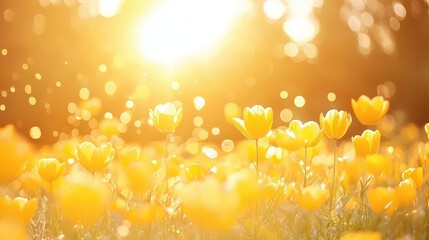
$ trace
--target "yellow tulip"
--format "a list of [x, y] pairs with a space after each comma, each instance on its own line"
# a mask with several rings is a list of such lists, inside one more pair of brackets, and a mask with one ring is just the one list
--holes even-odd
[[384, 99], [382, 96], [377, 96], [371, 99], [363, 94], [356, 102], [353, 98], [352, 101], [352, 107], [355, 114], [358, 120], [364, 125], [374, 125], [378, 123], [386, 114], [389, 109], [389, 101]]
[[362, 231], [359, 231], [355, 232], [348, 232], [343, 235], [340, 240], [363, 240], [361, 239], [370, 240], [380, 240], [382, 239], [382, 235], [378, 232]]
[[377, 176], [379, 176], [384, 173], [388, 172], [390, 168], [390, 160], [386, 157], [380, 154], [372, 154], [374, 155], [370, 155], [366, 156], [365, 161], [365, 165], [366, 171], [367, 171]]
[[362, 135], [357, 135], [351, 138], [354, 145], [357, 155], [363, 156], [364, 157], [368, 155], [376, 154], [378, 151], [380, 144], [381, 135], [379, 131], [378, 130], [374, 131], [368, 129], [364, 131]]
[[313, 121], [309, 121], [303, 124], [301, 121], [297, 120], [293, 120], [289, 123], [289, 127], [286, 131], [287, 134], [292, 138], [297, 140], [301, 147], [313, 147], [319, 143], [322, 137], [322, 131], [317, 123]]
[[274, 130], [272, 135], [271, 137], [275, 145], [276, 145], [290, 152], [294, 152], [301, 148], [301, 147], [298, 141], [286, 133], [287, 132], [287, 128], [278, 128]]
[[173, 133], [180, 123], [182, 118], [182, 114], [183, 112], [181, 107], [176, 108], [176, 107], [173, 103], [169, 102], [168, 103], [162, 104], [157, 105], [154, 110], [150, 109], [149, 115], [151, 120], [156, 128], [161, 132], [166, 133]]
[[33, 217], [37, 208], [38, 200], [37, 198], [27, 199], [28, 198], [17, 197], [13, 199], [9, 198], [8, 196], [0, 197], [0, 220], [16, 221], [22, 224], [28, 224]]
[[400, 182], [398, 187], [396, 189], [395, 187], [394, 200], [397, 203], [398, 207], [404, 207], [408, 206], [413, 203], [416, 198], [417, 193], [416, 192], [416, 188], [413, 180], [411, 179], [407, 179]]
[[299, 207], [305, 210], [309, 211], [313, 211], [317, 210], [322, 207], [329, 198], [329, 194], [328, 190], [322, 187], [322, 186], [318, 184], [314, 184], [309, 186], [301, 188], [297, 187], [299, 188], [295, 191], [294, 197]]
[[12, 125], [8, 125], [5, 127], [0, 129], [0, 185], [10, 183], [20, 175], [24, 169], [27, 162], [30, 158], [31, 154], [31, 151], [29, 146], [16, 131]]
[[30, 236], [29, 238], [27, 231], [27, 228], [21, 224], [12, 221], [4, 220], [5, 221], [0, 221], [0, 239], [22, 240], [30, 240]]
[[109, 142], [97, 148], [95, 145], [89, 142], [82, 142], [78, 147], [77, 154], [79, 161], [84, 168], [90, 172], [93, 173], [103, 170], [113, 159], [115, 152], [114, 148], [113, 148], [111, 143]]
[[58, 159], [54, 158], [41, 158], [38, 162], [38, 172], [41, 177], [46, 181], [51, 182], [57, 179], [61, 176], [64, 171], [66, 164], [64, 163], [60, 163]]
[[97, 222], [102, 215], [111, 205], [111, 193], [106, 185], [99, 180], [95, 180], [92, 184], [88, 176], [83, 175], [69, 176], [70, 178], [66, 180], [59, 192], [59, 197], [58, 197], [63, 213], [64, 219], [73, 224], [78, 224], [80, 223], [89, 226]]
[[388, 215], [392, 215], [394, 211], [396, 206], [393, 202], [394, 198], [395, 190], [391, 188], [382, 187], [378, 187], [376, 188], [368, 189], [367, 192], [367, 198], [370, 206], [373, 211], [378, 214], [383, 212], [387, 214]]
[[352, 119], [350, 113], [343, 111], [339, 111], [335, 109], [332, 109], [327, 112], [325, 117], [321, 112], [320, 117], [320, 125], [323, 130], [325, 135], [330, 139], [339, 139], [343, 137], [347, 131], [352, 121]]
[[252, 108], [246, 107], [243, 112], [243, 119], [237, 118], [233, 118], [233, 123], [236, 128], [247, 138], [253, 140], [259, 139], [265, 137], [271, 129], [273, 120], [273, 112], [270, 107], [266, 108], [259, 105], [255, 105]]
[[411, 179], [414, 181], [415, 185], [416, 188], [420, 188], [423, 184], [424, 183], [423, 174], [423, 168], [421, 167], [417, 167], [419, 168], [410, 168], [406, 170], [402, 173], [402, 180]]

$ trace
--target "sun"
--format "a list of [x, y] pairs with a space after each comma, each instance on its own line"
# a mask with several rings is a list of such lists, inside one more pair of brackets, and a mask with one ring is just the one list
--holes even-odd
[[212, 49], [225, 36], [233, 22], [246, 8], [248, 0], [166, 0], [153, 10], [149, 16], [143, 20], [139, 26], [138, 45], [139, 51], [143, 58], [166, 65], [174, 65], [179, 61], [189, 58], [202, 56]]

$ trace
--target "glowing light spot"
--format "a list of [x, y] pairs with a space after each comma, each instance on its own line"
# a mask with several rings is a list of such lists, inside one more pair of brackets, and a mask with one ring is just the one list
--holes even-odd
[[0, 107], [0, 111], [5, 111], [6, 110], [6, 106], [3, 104], [1, 104]]
[[370, 38], [367, 34], [363, 33], [359, 33], [358, 38], [359, 45], [363, 48], [369, 48], [371, 44], [371, 40]]
[[312, 41], [316, 35], [318, 31], [315, 24], [315, 20], [311, 19], [307, 17], [296, 17], [288, 20], [284, 22], [283, 27], [284, 32], [295, 42], [298, 43], [306, 43]]
[[131, 123], [130, 122], [132, 117], [130, 113], [128, 112], [125, 112], [121, 113], [120, 117], [120, 121], [125, 124]]
[[24, 90], [26, 94], [31, 94], [32, 90], [32, 89], [31, 85], [25, 85]]
[[41, 132], [40, 128], [37, 126], [33, 126], [30, 130], [30, 136], [31, 138], [36, 140], [41, 138], [42, 133]]
[[44, 15], [39, 14], [34, 17], [33, 26], [33, 33], [36, 35], [42, 35], [45, 29], [45, 24], [46, 20]]
[[98, 11], [103, 17], [107, 17], [107, 18], [111, 17], [115, 15], [119, 12], [121, 5], [122, 0], [99, 0], [98, 3]]
[[176, 91], [180, 89], [180, 83], [176, 81], [173, 81], [171, 84], [172, 91], [173, 90], [175, 90]]
[[287, 43], [286, 45], [285, 43], [284, 50], [285, 54], [290, 57], [294, 57], [298, 55], [299, 51], [299, 46], [298, 48], [297, 44], [293, 43]]
[[6, 9], [4, 12], [4, 19], [8, 22], [10, 22], [14, 20], [15, 16], [15, 12], [11, 9]]
[[223, 151], [228, 153], [233, 151], [234, 149], [234, 143], [233, 141], [229, 139], [226, 139], [222, 141], [221, 146], [221, 147]]
[[8, 50], [6, 49], [2, 49], [1, 52], [2, 55], [5, 56], [8, 54]]
[[39, 73], [37, 73], [34, 75], [37, 80], [41, 80], [42, 79], [42, 75]]
[[90, 95], [90, 92], [88, 88], [81, 88], [79, 92], [79, 96], [82, 100], [86, 100], [89, 99]]
[[405, 18], [406, 14], [406, 10], [404, 6], [399, 2], [394, 2], [393, 5], [393, 9], [395, 14], [401, 19]]
[[24, 63], [23, 65], [22, 63], [22, 68], [24, 71], [28, 70], [29, 66], [28, 64]]
[[224, 110], [225, 120], [230, 123], [232, 123], [232, 119], [236, 117], [240, 117], [241, 113], [241, 109], [240, 108], [237, 104], [233, 103], [227, 103], [224, 108]]
[[294, 100], [294, 103], [296, 107], [301, 108], [305, 105], [306, 102], [304, 97], [302, 96], [296, 96]]
[[393, 17], [390, 17], [389, 20], [389, 24], [392, 29], [396, 31], [398, 31], [400, 28], [400, 24], [399, 20]]
[[288, 92], [284, 90], [283, 89], [280, 93], [280, 98], [285, 99], [288, 97]]
[[138, 120], [135, 120], [134, 123], [134, 125], [136, 128], [140, 128], [142, 125], [142, 121]]
[[284, 3], [280, 0], [266, 0], [263, 5], [263, 9], [266, 16], [271, 20], [277, 20], [281, 18], [285, 12], [286, 7], [285, 7]]
[[198, 116], [196, 116], [193, 120], [193, 122], [194, 126], [198, 127], [202, 126], [204, 122], [202, 117]]
[[283, 109], [280, 114], [280, 117], [283, 122], [290, 122], [292, 120], [293, 116], [293, 112], [289, 109]]
[[199, 96], [198, 96], [194, 98], [193, 103], [194, 101], [194, 106], [197, 111], [201, 110], [205, 105], [205, 99], [203, 97]]
[[117, 232], [118, 236], [120, 236], [122, 238], [126, 238], [129, 234], [130, 230], [129, 232], [129, 227], [125, 225], [121, 225], [117, 228]]
[[13, 86], [10, 87], [10, 92], [13, 93], [17, 92], [16, 91], [16, 88]]
[[74, 114], [76, 112], [77, 108], [77, 107], [76, 103], [72, 102], [71, 101], [68, 105], [67, 109], [69, 113]]
[[348, 25], [351, 30], [355, 32], [359, 32], [361, 28], [361, 23], [360, 19], [356, 16], [355, 15], [351, 15], [348, 19]]
[[134, 102], [131, 100], [127, 100], [125, 104], [126, 108], [130, 109], [134, 107]]
[[104, 118], [107, 119], [113, 119], [113, 114], [109, 112], [107, 112], [104, 114]]
[[103, 73], [105, 73], [108, 69], [106, 65], [105, 64], [101, 64], [100, 66], [99, 64], [98, 70]]
[[105, 93], [110, 96], [113, 96], [116, 92], [117, 90], [117, 86], [115, 82], [113, 81], [107, 81], [104, 86]]
[[211, 131], [213, 135], [214, 135], [216, 136], [220, 134], [220, 129], [217, 127], [212, 128], [212, 131]]
[[60, 81], [56, 81], [56, 83], [55, 84], [57, 88], [58, 86], [58, 88], [62, 86], [62, 83]]
[[216, 150], [210, 147], [204, 146], [203, 148], [202, 146], [202, 151], [208, 158], [212, 159], [216, 159], [218, 156], [218, 154]]
[[81, 115], [82, 120], [87, 121], [89, 121], [90, 120], [92, 116], [90, 111], [86, 110], [82, 110]]
[[318, 51], [315, 45], [311, 43], [307, 44], [306, 44], [303, 49], [304, 53], [305, 56], [310, 59], [313, 59], [317, 57]]
[[207, 55], [207, 49], [215, 45], [227, 32], [232, 21], [244, 11], [245, 11], [248, 5], [246, 0], [185, 0], [181, 1], [167, 0], [152, 12], [152, 13], [141, 26], [140, 33], [138, 41], [141, 54], [151, 60], [170, 66], [182, 59], [198, 56], [198, 54]]
[[30, 105], [35, 105], [37, 102], [36, 98], [34, 97], [29, 97], [28, 101]]
[[333, 102], [336, 100], [336, 94], [332, 92], [329, 92], [327, 95], [327, 97], [328, 101]]

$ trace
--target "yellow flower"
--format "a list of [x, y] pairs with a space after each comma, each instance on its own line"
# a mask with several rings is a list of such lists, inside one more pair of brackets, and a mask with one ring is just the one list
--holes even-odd
[[380, 140], [381, 136], [379, 131], [378, 130], [374, 131], [368, 129], [364, 131], [362, 135], [357, 135], [351, 138], [354, 145], [356, 153], [359, 155], [364, 157], [368, 155], [376, 154], [378, 151], [380, 144]]
[[309, 121], [303, 124], [301, 121], [297, 120], [293, 120], [289, 123], [289, 127], [286, 131], [287, 134], [292, 138], [297, 140], [300, 146], [305, 147], [313, 147], [319, 143], [322, 137], [322, 131], [317, 123], [313, 121]]
[[30, 147], [18, 134], [15, 129], [12, 125], [8, 125], [5, 127], [0, 129], [0, 185], [9, 183], [15, 179], [21, 174], [25, 167], [25, 166], [31, 155]]
[[421, 167], [417, 167], [419, 168], [410, 168], [406, 170], [402, 173], [402, 180], [411, 179], [414, 181], [415, 185], [416, 188], [420, 188], [423, 184], [424, 183], [423, 174], [423, 168]]
[[77, 155], [80, 163], [87, 170], [92, 173], [103, 170], [112, 160], [114, 156], [115, 152], [114, 148], [113, 148], [111, 143], [109, 142], [97, 148], [95, 145], [89, 142], [82, 142], [78, 147]]
[[429, 123], [426, 123], [424, 127], [425, 128], [425, 132], [426, 132], [428, 139], [429, 137]]
[[102, 215], [111, 205], [111, 194], [107, 186], [97, 179], [93, 183], [89, 176], [85, 176], [84, 173], [76, 176], [69, 176], [70, 178], [66, 180], [59, 192], [59, 199], [61, 207], [63, 211], [64, 218], [70, 223], [75, 224], [81, 223], [87, 226], [91, 225], [97, 222]]
[[0, 197], [0, 220], [15, 221], [24, 224], [28, 224], [34, 215], [37, 207], [38, 200], [37, 198], [33, 198], [29, 200], [27, 198], [17, 197], [13, 199], [9, 198], [8, 196]]
[[376, 213], [380, 213], [384, 212], [388, 215], [392, 215], [395, 209], [395, 205], [393, 202], [395, 192], [394, 189], [390, 188], [382, 187], [378, 187], [376, 188], [368, 189], [367, 192], [367, 196], [369, 204], [372, 210]]
[[209, 178], [202, 182], [195, 181], [182, 187], [179, 192], [179, 195], [182, 201], [182, 207], [183, 211], [193, 222], [201, 227], [203, 227], [215, 230], [228, 230], [232, 228], [241, 212], [240, 199], [237, 191], [229, 190], [219, 183], [216, 179]]
[[262, 138], [266, 136], [271, 129], [273, 120], [273, 112], [270, 107], [266, 108], [259, 105], [256, 105], [251, 108], [246, 107], [243, 112], [243, 119], [237, 118], [233, 118], [233, 124], [243, 135], [249, 139], [254, 140]]
[[389, 171], [390, 167], [390, 160], [384, 156], [380, 154], [372, 154], [374, 155], [370, 155], [366, 156], [365, 161], [365, 165], [366, 171], [375, 175], [378, 176]]
[[394, 200], [397, 203], [398, 207], [405, 207], [413, 203], [416, 198], [417, 193], [416, 192], [416, 188], [413, 180], [411, 179], [407, 179], [400, 182], [398, 187], [396, 189], [395, 187]]
[[22, 240], [30, 240], [29, 236], [28, 235], [26, 227], [18, 223], [6, 220], [4, 221], [0, 221], [0, 239]]
[[45, 180], [49, 182], [51, 182], [57, 179], [61, 176], [64, 171], [65, 167], [65, 163], [60, 163], [58, 159], [54, 158], [41, 158], [38, 162], [38, 172], [41, 177]]
[[154, 125], [160, 132], [167, 133], [174, 133], [175, 130], [180, 123], [182, 118], [182, 114], [183, 112], [181, 107], [177, 108], [176, 107], [173, 103], [169, 102], [168, 103], [162, 104], [157, 105], [154, 110], [150, 109], [149, 115]]
[[363, 240], [361, 239], [370, 240], [380, 240], [382, 239], [382, 235], [378, 232], [362, 231], [359, 231], [355, 232], [348, 232], [343, 235], [340, 240]]
[[301, 147], [298, 141], [286, 133], [287, 132], [287, 128], [278, 128], [274, 130], [272, 135], [271, 137], [274, 142], [274, 144], [290, 152], [294, 152], [301, 148]]
[[154, 222], [154, 220], [162, 220], [162, 218], [165, 213], [165, 212], [162, 206], [156, 202], [152, 203], [143, 203], [139, 206], [131, 206], [128, 210], [126, 214], [126, 218], [132, 223], [137, 224], [148, 224]]
[[121, 123], [119, 119], [115, 118], [111, 119], [106, 119], [104, 118], [99, 122], [98, 127], [100, 133], [108, 137], [117, 136], [121, 133], [119, 128]]
[[321, 112], [320, 117], [320, 125], [323, 130], [325, 135], [330, 139], [339, 139], [343, 137], [347, 131], [352, 121], [352, 119], [350, 113], [343, 111], [339, 111], [335, 109], [331, 109], [327, 113], [325, 117]]
[[299, 207], [305, 210], [310, 211], [314, 211], [319, 209], [329, 198], [329, 194], [328, 190], [322, 187], [322, 186], [318, 184], [314, 184], [303, 188], [298, 188], [295, 192], [294, 197]]
[[371, 99], [365, 95], [361, 95], [356, 102], [353, 98], [352, 101], [352, 107], [355, 114], [358, 120], [364, 125], [374, 125], [378, 123], [386, 114], [389, 109], [389, 101], [384, 99], [382, 96], [377, 96]]

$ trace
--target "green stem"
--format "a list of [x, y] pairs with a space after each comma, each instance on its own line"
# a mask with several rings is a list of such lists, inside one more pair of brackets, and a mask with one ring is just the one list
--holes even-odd
[[255, 164], [257, 178], [259, 178], [259, 171], [258, 166], [259, 168], [258, 164], [259, 166], [259, 147], [258, 140], [260, 139], [256, 139], [255, 141], [256, 145], [256, 166]]
[[304, 147], [304, 187], [308, 186], [307, 185], [307, 147]]
[[332, 205], [335, 198], [335, 194], [336, 172], [336, 155], [337, 141], [338, 140], [334, 139], [333, 146], [333, 168], [332, 185], [331, 193], [330, 206], [330, 212], [332, 209]]
[[166, 194], [168, 194], [169, 190], [169, 186], [168, 182], [169, 184], [168, 167], [168, 146], [169, 138], [169, 134], [166, 134], [165, 151], [165, 170], [166, 186]]

